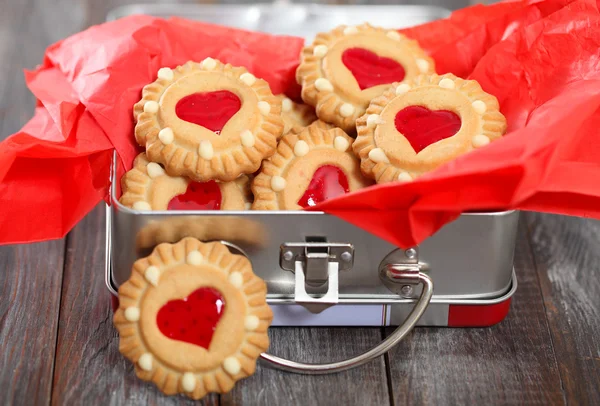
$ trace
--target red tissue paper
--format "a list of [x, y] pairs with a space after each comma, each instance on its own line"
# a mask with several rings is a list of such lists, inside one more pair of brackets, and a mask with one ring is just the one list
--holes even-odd
[[[407, 184], [393, 183], [375, 186], [321, 203], [312, 209], [326, 211], [402, 247], [416, 245], [464, 212], [518, 209], [542, 211], [600, 218], [600, 135], [597, 129], [600, 124], [600, 15], [596, 1], [535, 0], [503, 2], [489, 6], [475, 6], [455, 12], [448, 18], [401, 31], [420, 42], [435, 60], [438, 73], [448, 72], [479, 81], [484, 90], [496, 96], [510, 125], [506, 136], [486, 147], [463, 156]], [[132, 106], [140, 98], [142, 86], [153, 81], [159, 68], [211, 57], [242, 66], [268, 81], [274, 92], [297, 96], [294, 75], [303, 38], [268, 35], [178, 19], [165, 20], [144, 16], [134, 16], [90, 28], [49, 47], [42, 65], [26, 75], [27, 84], [39, 102], [34, 117], [21, 131], [6, 139], [0, 146], [1, 225], [3, 229], [0, 243], [27, 242], [62, 237], [108, 193], [110, 159], [114, 148], [118, 153], [120, 174], [129, 167], [138, 150], [134, 142]]]

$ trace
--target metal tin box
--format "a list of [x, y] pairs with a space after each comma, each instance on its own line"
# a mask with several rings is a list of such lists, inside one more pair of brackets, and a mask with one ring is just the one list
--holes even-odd
[[[403, 250], [340, 219], [320, 212], [200, 211], [167, 211], [139, 212], [122, 206], [118, 201], [116, 171], [112, 170], [111, 205], [107, 207], [106, 284], [113, 293], [128, 278], [134, 261], [147, 254], [160, 242], [173, 242], [190, 235], [203, 240], [223, 240], [232, 250], [249, 256], [255, 272], [268, 283], [268, 301], [276, 313], [273, 325], [397, 325], [402, 323], [424, 291], [410, 278], [411, 272], [427, 275], [435, 284], [435, 292], [417, 325], [456, 326], [484, 326], [497, 323], [506, 316], [516, 284], [513, 268], [513, 257], [518, 219], [517, 211], [463, 214], [417, 247]], [[366, 21], [376, 25], [399, 28], [445, 17], [449, 12], [435, 7], [399, 6], [254, 5], [250, 6], [173, 5], [129, 6], [112, 11], [108, 19], [139, 13], [165, 17], [174, 15], [253, 30], [302, 36], [310, 40], [317, 32], [329, 30], [339, 24], [357, 24]]]

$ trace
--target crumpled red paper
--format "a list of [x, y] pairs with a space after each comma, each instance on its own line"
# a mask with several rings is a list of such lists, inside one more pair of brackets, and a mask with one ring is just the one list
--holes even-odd
[[[514, 209], [535, 210], [600, 218], [600, 142], [597, 129], [600, 122], [600, 15], [595, 0], [534, 0], [504, 2], [489, 6], [476, 6], [455, 12], [449, 18], [402, 31], [419, 41], [434, 58], [439, 73], [450, 72], [479, 81], [485, 90], [497, 96], [510, 125], [508, 135], [489, 146], [466, 155], [410, 183], [379, 185], [328, 201], [314, 208], [334, 214], [404, 248], [417, 244], [463, 212]], [[0, 145], [0, 175], [2, 243], [33, 241], [61, 237], [107, 193], [110, 154], [116, 147], [122, 170], [130, 165], [137, 152], [133, 137], [132, 105], [139, 99], [142, 86], [152, 81], [158, 69], [210, 56], [247, 67], [256, 75], [267, 80], [275, 93], [287, 91], [291, 97], [297, 95], [293, 77], [303, 39], [272, 36], [176, 19], [166, 20], [136, 16], [97, 26], [49, 47], [43, 65], [26, 75], [27, 84], [39, 101], [34, 118], [19, 132]]]

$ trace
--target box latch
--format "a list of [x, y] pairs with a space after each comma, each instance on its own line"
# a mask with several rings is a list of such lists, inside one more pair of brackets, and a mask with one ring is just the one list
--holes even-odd
[[352, 244], [344, 243], [314, 242], [305, 242], [301, 243], [283, 243], [280, 248], [280, 265], [282, 269], [295, 272], [295, 284], [294, 299], [296, 303], [301, 304], [313, 313], [318, 313], [329, 307], [338, 303], [339, 292], [338, 271], [351, 270], [354, 260], [354, 249]]

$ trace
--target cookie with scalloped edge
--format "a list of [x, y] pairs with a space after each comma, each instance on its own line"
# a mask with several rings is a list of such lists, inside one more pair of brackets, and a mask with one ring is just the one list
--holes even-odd
[[220, 242], [202, 243], [190, 237], [175, 244], [160, 244], [150, 255], [135, 262], [130, 279], [119, 287], [119, 306], [112, 320], [119, 333], [119, 351], [134, 364], [136, 374], [140, 379], [153, 382], [161, 391], [168, 395], [181, 393], [193, 399], [199, 399], [210, 393], [225, 393], [231, 390], [236, 382], [255, 373], [257, 358], [269, 347], [268, 328], [274, 315], [266, 302], [266, 283], [254, 274], [249, 260], [243, 256], [233, 254]]
[[261, 171], [252, 181], [252, 189], [255, 199], [252, 210], [300, 210], [304, 207], [313, 206], [322, 201], [363, 188], [373, 183], [361, 174], [359, 161], [352, 151], [352, 143], [355, 141], [339, 128], [324, 129], [322, 123], [316, 123], [297, 133], [291, 132], [284, 136], [279, 143], [277, 151], [270, 159], [264, 161]]
[[277, 139], [282, 135], [284, 127], [281, 111], [281, 100], [273, 95], [267, 82], [254, 76], [242, 67], [235, 67], [211, 58], [207, 58], [199, 63], [191, 61], [174, 69], [161, 68], [158, 72], [156, 81], [144, 87], [141, 100], [134, 106], [134, 115], [137, 120], [135, 134], [137, 142], [146, 149], [147, 156], [152, 161], [163, 165], [167, 173], [173, 176], [185, 176], [200, 182], [211, 180], [231, 181], [243, 174], [250, 174], [258, 170], [263, 159], [272, 155], [276, 148]]
[[192, 181], [185, 177], [169, 176], [161, 165], [147, 160], [146, 153], [142, 153], [134, 159], [133, 168], [124, 175], [121, 182], [123, 194], [119, 200], [123, 205], [140, 211], [157, 210], [244, 210], [249, 209], [253, 200], [250, 189], [250, 179], [248, 175], [242, 175], [233, 181], [227, 182], [210, 181], [201, 183]]
[[363, 114], [372, 99], [382, 94], [392, 83], [409, 81], [423, 73], [435, 73], [434, 60], [428, 56], [418, 43], [395, 30], [389, 30], [364, 24], [357, 26], [340, 26], [328, 32], [318, 34], [311, 45], [305, 47], [302, 51], [300, 64], [296, 72], [296, 80], [302, 87], [302, 99], [308, 104], [315, 107], [317, 115], [321, 120], [334, 124], [350, 134], [356, 133], [355, 120]]
[[451, 74], [439, 75], [421, 75], [411, 82], [395, 83], [382, 95], [371, 102], [365, 114], [357, 120], [357, 137], [353, 145], [353, 150], [360, 159], [363, 173], [381, 183], [396, 181], [409, 181], [461, 155], [482, 147], [502, 137], [507, 127], [506, 119], [499, 110], [498, 100], [494, 96], [484, 92], [476, 80], [464, 80]]

